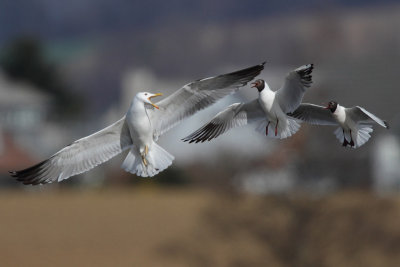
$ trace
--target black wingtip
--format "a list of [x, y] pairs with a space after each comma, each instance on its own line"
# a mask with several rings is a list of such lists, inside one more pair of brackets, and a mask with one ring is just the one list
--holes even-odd
[[386, 121], [384, 121], [384, 123], [386, 127], [386, 129], [390, 129], [389, 123]]
[[45, 181], [43, 181], [42, 177], [39, 176], [43, 174], [43, 172], [47, 170], [46, 163], [50, 160], [48, 159], [37, 164], [22, 170], [16, 171], [9, 171], [9, 174], [16, 179], [16, 180], [21, 182], [26, 185], [30, 184], [35, 185], [43, 183], [48, 183]]
[[265, 61], [260, 64], [262, 66], [263, 66], [268, 62], [266, 61]]

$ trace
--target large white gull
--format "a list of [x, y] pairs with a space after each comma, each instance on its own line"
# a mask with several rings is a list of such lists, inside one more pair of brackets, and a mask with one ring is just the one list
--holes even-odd
[[10, 171], [11, 175], [25, 184], [44, 184], [62, 180], [87, 171], [119, 154], [125, 150], [130, 150], [122, 165], [126, 171], [143, 177], [151, 177], [164, 170], [171, 165], [174, 157], [156, 143], [157, 138], [186, 118], [214, 103], [218, 100], [234, 92], [255, 78], [263, 70], [265, 62], [251, 67], [230, 73], [190, 82], [166, 98], [156, 103], [151, 102], [151, 98], [162, 95], [145, 92], [138, 93], [133, 99], [126, 115], [113, 124], [93, 134], [78, 140], [62, 149], [49, 158], [29, 168], [18, 171]]
[[300, 67], [288, 73], [282, 87], [276, 91], [272, 91], [264, 80], [260, 79], [256, 80], [253, 84], [259, 91], [259, 97], [247, 103], [234, 103], [219, 113], [209, 122], [182, 140], [188, 143], [209, 141], [224, 133], [232, 128], [242, 126], [252, 122], [258, 122], [258, 126], [256, 130], [269, 137], [276, 138], [286, 138], [291, 136], [298, 130], [300, 126], [294, 118], [287, 116], [287, 113], [293, 112], [300, 104], [307, 88], [311, 86], [312, 80], [311, 73], [313, 69], [313, 64], [308, 64]]

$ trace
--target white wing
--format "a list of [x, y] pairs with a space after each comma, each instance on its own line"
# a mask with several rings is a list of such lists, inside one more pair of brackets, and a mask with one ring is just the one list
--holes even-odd
[[201, 142], [208, 141], [219, 136], [232, 128], [246, 125], [250, 122], [255, 121], [261, 119], [265, 119], [265, 114], [262, 109], [259, 103], [258, 98], [252, 101], [245, 104], [243, 103], [236, 103], [229, 106], [224, 110], [217, 114], [210, 122], [206, 124], [202, 127], [188, 136], [182, 139], [184, 142], [188, 141], [189, 143], [196, 142], [196, 143]]
[[307, 88], [311, 86], [312, 80], [311, 73], [313, 69], [313, 64], [308, 64], [300, 67], [288, 73], [285, 80], [284, 85], [277, 91], [276, 95], [278, 99], [280, 105], [282, 109], [285, 113], [289, 113], [294, 111], [300, 104]]
[[387, 122], [382, 120], [373, 114], [369, 112], [363, 108], [358, 106], [354, 107], [345, 109], [346, 113], [356, 122], [362, 123], [366, 123], [375, 122], [385, 128], [389, 128], [389, 126]]
[[185, 118], [192, 115], [198, 111], [203, 109], [229, 94], [234, 92], [252, 80], [263, 70], [265, 62], [255, 66], [230, 73], [195, 81], [184, 86], [173, 94], [157, 103], [156, 104], [161, 109], [157, 110], [149, 110], [150, 119], [153, 123], [154, 131], [154, 138], [156, 139], [165, 132], [173, 127]]
[[310, 124], [319, 125], [339, 125], [333, 116], [331, 111], [321, 106], [312, 104], [304, 103], [302, 103], [293, 113], [289, 113], [288, 115], [295, 118], [306, 122]]
[[28, 184], [36, 185], [37, 184], [44, 184], [63, 180], [75, 175], [85, 172], [110, 159], [131, 146], [132, 142], [130, 137], [129, 130], [126, 124], [124, 117], [108, 127], [93, 134], [76, 141], [64, 148], [46, 160], [29, 168], [19, 171], [14, 171], [10, 172], [12, 176], [16, 177], [18, 181]]

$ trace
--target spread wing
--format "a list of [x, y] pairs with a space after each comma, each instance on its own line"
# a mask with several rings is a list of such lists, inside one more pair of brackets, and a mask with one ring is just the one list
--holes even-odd
[[375, 122], [385, 128], [389, 128], [389, 126], [387, 122], [379, 118], [362, 107], [356, 106], [351, 108], [346, 108], [346, 111], [349, 116], [355, 121], [361, 123], [366, 123]]
[[230, 73], [191, 82], [192, 83], [187, 84], [173, 94], [157, 103], [156, 104], [161, 110], [149, 110], [149, 114], [154, 128], [154, 138], [156, 139], [165, 132], [173, 127], [185, 118], [192, 115], [198, 111], [203, 109], [214, 103], [220, 99], [234, 92], [255, 78], [263, 70], [265, 62], [264, 63], [251, 67]]
[[130, 137], [129, 130], [126, 124], [125, 117], [111, 125], [91, 135], [78, 140], [74, 142], [70, 145], [65, 147], [49, 158], [29, 168], [18, 171], [10, 171], [11, 175], [25, 184], [31, 184], [33, 185], [51, 183], [57, 181], [61, 181], [70, 177], [87, 171], [115, 156], [131, 146], [132, 142]]
[[250, 122], [265, 118], [265, 115], [259, 103], [258, 98], [252, 101], [245, 104], [243, 103], [236, 103], [229, 106], [224, 110], [217, 114], [210, 122], [206, 124], [202, 127], [188, 136], [182, 139], [184, 142], [188, 141], [189, 143], [196, 142], [196, 143], [201, 142], [208, 141], [219, 136], [232, 128], [236, 127], [243, 126]]
[[288, 114], [290, 116], [295, 118], [306, 122], [310, 124], [319, 125], [336, 125], [338, 124], [334, 118], [331, 111], [321, 106], [312, 104], [304, 103], [300, 104], [298, 108], [293, 112]]
[[285, 80], [284, 85], [277, 91], [276, 95], [278, 99], [280, 105], [282, 109], [285, 113], [289, 113], [294, 111], [300, 104], [307, 88], [311, 86], [312, 78], [311, 74], [313, 69], [313, 64], [308, 64], [300, 67], [288, 73]]

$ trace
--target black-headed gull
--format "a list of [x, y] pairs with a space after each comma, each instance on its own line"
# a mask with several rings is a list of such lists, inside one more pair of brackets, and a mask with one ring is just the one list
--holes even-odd
[[373, 132], [372, 125], [368, 124], [374, 122], [385, 128], [389, 128], [389, 124], [361, 107], [357, 106], [349, 108], [345, 108], [334, 101], [330, 101], [326, 107], [306, 103], [302, 104], [292, 113], [289, 115], [311, 124], [320, 125], [339, 125], [340, 127], [334, 132], [338, 140], [345, 146], [356, 148], [361, 146], [368, 141], [371, 136], [369, 134]]
[[10, 171], [11, 175], [26, 184], [43, 184], [63, 180], [75, 175], [85, 172], [110, 159], [125, 150], [130, 150], [122, 165], [125, 170], [143, 177], [153, 176], [162, 171], [172, 164], [174, 157], [156, 143], [158, 137], [187, 117], [207, 107], [225, 96], [234, 92], [256, 77], [263, 70], [265, 62], [258, 65], [223, 75], [197, 80], [187, 84], [166, 98], [155, 104], [151, 101], [152, 98], [161, 95], [144, 92], [138, 93], [133, 99], [126, 115], [110, 126], [91, 135], [78, 140], [59, 151], [49, 158], [29, 168], [19, 171]]
[[300, 126], [296, 120], [288, 116], [287, 113], [293, 112], [300, 104], [307, 88], [311, 86], [312, 80], [311, 73], [313, 69], [313, 64], [308, 64], [300, 67], [288, 73], [283, 86], [277, 91], [272, 91], [265, 82], [261, 79], [255, 81], [252, 87], [256, 87], [259, 92], [259, 97], [251, 102], [245, 103], [236, 103], [229, 106], [224, 110], [220, 112], [209, 122], [191, 134], [181, 140], [189, 143], [209, 141], [217, 137], [232, 128], [245, 125], [254, 121], [258, 122], [259, 124], [256, 130], [269, 137], [278, 138], [286, 138], [291, 136], [298, 130]]

